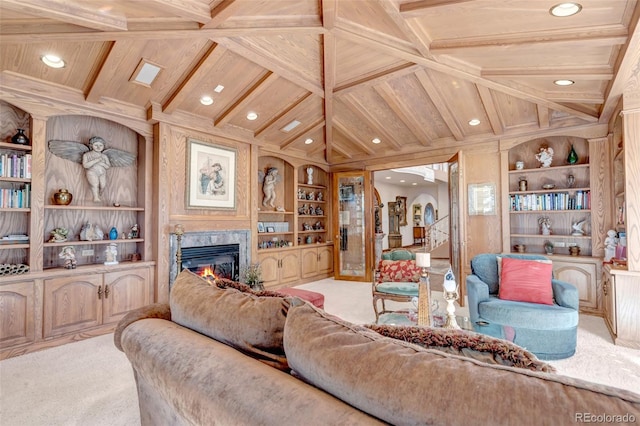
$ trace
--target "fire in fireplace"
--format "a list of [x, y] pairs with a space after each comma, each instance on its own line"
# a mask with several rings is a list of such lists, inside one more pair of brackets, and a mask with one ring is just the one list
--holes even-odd
[[210, 278], [224, 278], [237, 281], [239, 278], [239, 255], [240, 249], [239, 244], [227, 244], [223, 245], [191, 247], [182, 248], [181, 269], [188, 269], [197, 274]]

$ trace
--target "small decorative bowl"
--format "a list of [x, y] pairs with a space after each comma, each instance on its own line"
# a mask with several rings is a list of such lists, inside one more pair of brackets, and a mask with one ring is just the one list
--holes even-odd
[[548, 190], [553, 189], [555, 188], [555, 184], [545, 184], [541, 187], [544, 189]]

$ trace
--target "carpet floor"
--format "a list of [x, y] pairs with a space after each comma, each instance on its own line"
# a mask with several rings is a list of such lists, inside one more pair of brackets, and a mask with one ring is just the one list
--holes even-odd
[[[137, 402], [137, 395], [132, 371], [125, 355], [117, 350], [113, 344], [113, 334], [98, 337], [0, 361], [0, 424], [4, 426], [81, 426], [134, 426], [140, 424]], [[640, 351], [613, 345], [602, 318], [581, 315], [578, 336], [577, 353], [567, 360], [551, 361], [561, 374], [630, 390], [640, 393]], [[303, 285], [299, 288], [316, 291], [325, 295], [325, 311], [358, 324], [372, 322], [374, 318], [370, 284], [327, 279]], [[466, 315], [465, 309], [458, 309], [457, 314]], [[432, 297], [438, 298], [442, 295], [435, 290]]]

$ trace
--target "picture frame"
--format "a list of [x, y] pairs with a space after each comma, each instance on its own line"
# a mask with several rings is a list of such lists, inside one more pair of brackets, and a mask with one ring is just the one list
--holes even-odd
[[265, 231], [265, 227], [263, 222], [259, 222], [257, 223], [258, 233], [264, 233]]
[[339, 191], [339, 200], [342, 201], [353, 201], [354, 199], [354, 185], [343, 185], [345, 186], [340, 186]]
[[397, 208], [399, 215], [399, 225], [401, 226], [405, 226], [408, 224], [407, 221], [407, 197], [401, 196], [396, 196]]
[[273, 233], [275, 232], [275, 228], [270, 226], [268, 227], [266, 227], [266, 232], [269, 233]]
[[496, 187], [494, 183], [482, 183], [480, 184], [468, 184], [468, 215], [496, 215]]
[[187, 178], [186, 207], [190, 209], [199, 208], [231, 210], [236, 210], [236, 165], [237, 151], [232, 148], [213, 145], [193, 139], [187, 139]]

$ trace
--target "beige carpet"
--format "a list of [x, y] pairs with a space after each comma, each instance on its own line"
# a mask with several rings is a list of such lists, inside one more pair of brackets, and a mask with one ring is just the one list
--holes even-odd
[[[137, 403], [137, 396], [132, 372], [126, 357], [113, 346], [113, 336], [110, 334], [6, 360], [0, 361], [0, 426], [134, 426], [140, 424]], [[562, 374], [640, 392], [640, 351], [613, 345], [601, 318], [582, 315], [580, 319], [577, 353], [569, 359], [551, 362]], [[338, 281], [328, 279], [304, 285], [300, 287], [325, 294], [325, 310], [355, 323], [365, 323], [373, 321], [374, 317], [371, 301], [371, 287], [369, 283]], [[433, 291], [433, 297], [439, 297], [439, 292]], [[465, 310], [459, 310], [459, 314], [465, 314]]]

